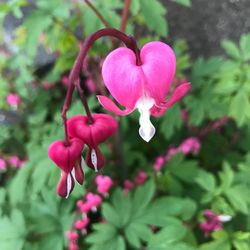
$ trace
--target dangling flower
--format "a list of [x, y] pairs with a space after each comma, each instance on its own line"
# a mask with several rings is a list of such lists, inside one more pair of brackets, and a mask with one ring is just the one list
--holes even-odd
[[172, 96], [166, 101], [166, 97], [169, 91], [175, 74], [176, 64], [176, 59], [173, 50], [165, 43], [155, 41], [147, 44], [141, 49], [140, 56], [142, 63], [141, 65], [136, 65], [136, 57], [133, 51], [127, 48], [119, 48], [111, 52], [104, 61], [102, 69], [102, 75], [106, 86], [116, 101], [126, 108], [122, 111], [114, 102], [105, 96], [98, 96], [98, 99], [104, 108], [118, 115], [126, 115], [132, 112], [137, 108], [140, 113], [140, 117], [139, 121], [140, 125], [139, 132], [140, 136], [147, 142], [155, 135], [155, 129], [150, 120], [150, 113], [154, 116], [160, 116], [175, 103], [185, 96], [189, 89], [191, 83], [183, 83], [174, 90]]
[[98, 146], [101, 143], [108, 139], [112, 135], [114, 134], [117, 128], [117, 123], [115, 119], [111, 116], [106, 114], [92, 114], [94, 122], [89, 125], [87, 116], [77, 115], [71, 118], [67, 121], [68, 127], [68, 132], [70, 136], [74, 138], [78, 138], [85, 142], [88, 145], [89, 149], [87, 153], [86, 160], [87, 165], [92, 168], [96, 171], [104, 166], [104, 162], [105, 160]]
[[59, 140], [52, 143], [48, 150], [48, 154], [50, 158], [61, 170], [61, 176], [57, 188], [57, 193], [62, 197], [67, 198], [72, 191], [74, 187], [74, 178], [79, 184], [83, 184], [84, 178], [83, 165], [84, 161], [81, 156], [82, 151], [84, 146], [84, 144], [81, 140], [76, 138], [72, 138], [69, 145], [65, 145], [64, 142]]

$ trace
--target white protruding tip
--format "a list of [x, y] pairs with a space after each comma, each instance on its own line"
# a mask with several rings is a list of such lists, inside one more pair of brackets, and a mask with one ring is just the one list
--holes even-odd
[[97, 162], [97, 157], [96, 152], [93, 148], [91, 151], [91, 161], [94, 167], [96, 173], [97, 171], [98, 173]]
[[65, 198], [67, 199], [69, 196], [72, 186], [72, 181], [71, 176], [69, 173], [67, 176], [67, 194]]
[[227, 222], [231, 220], [232, 218], [233, 217], [229, 215], [225, 215], [223, 214], [218, 216], [220, 221], [223, 222]]
[[136, 108], [137, 106], [139, 113], [140, 111], [139, 125], [140, 123], [139, 133], [142, 138], [143, 139], [147, 142], [149, 142], [151, 140], [154, 135], [156, 130], [155, 129], [150, 120], [150, 110], [154, 104], [154, 99], [149, 97], [143, 96], [137, 101]]
[[84, 159], [85, 158], [81, 157], [81, 167], [84, 173], [84, 168], [86, 164]]

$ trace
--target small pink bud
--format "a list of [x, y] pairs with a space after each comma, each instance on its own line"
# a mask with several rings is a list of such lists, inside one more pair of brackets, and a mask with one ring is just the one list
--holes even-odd
[[8, 161], [9, 161], [9, 163], [12, 167], [16, 167], [17, 168], [21, 166], [22, 164], [22, 162], [18, 156], [14, 155], [10, 157]]
[[79, 247], [77, 243], [73, 241], [69, 243], [69, 245], [68, 250], [79, 250]]
[[12, 93], [13, 94], [9, 94], [6, 98], [6, 102], [11, 106], [15, 106], [16, 107], [20, 104], [21, 100], [19, 95]]
[[136, 185], [139, 186], [143, 184], [146, 180], [148, 176], [147, 175], [145, 171], [141, 170], [141, 172], [140, 170], [135, 179], [135, 181]]
[[99, 195], [91, 193], [90, 191], [89, 193], [87, 193], [86, 197], [87, 203], [89, 203], [93, 209], [93, 207], [97, 207], [101, 204], [102, 200], [102, 199]]
[[163, 166], [165, 162], [165, 158], [162, 156], [158, 156], [155, 160], [155, 162], [153, 168], [156, 172], [160, 171]]
[[72, 231], [68, 231], [67, 233], [66, 231], [66, 235], [69, 240], [74, 241], [78, 239], [78, 234], [77, 233]]
[[88, 202], [84, 202], [79, 208], [80, 211], [85, 214], [86, 213], [87, 213], [91, 210], [92, 206], [92, 204]]
[[85, 217], [85, 218], [78, 220], [74, 223], [74, 227], [79, 230], [85, 229], [88, 225], [90, 221], [88, 217]]
[[92, 79], [90, 78], [89, 77], [86, 81], [86, 85], [87, 87], [90, 92], [91, 93], [95, 93], [97, 90], [96, 85]]

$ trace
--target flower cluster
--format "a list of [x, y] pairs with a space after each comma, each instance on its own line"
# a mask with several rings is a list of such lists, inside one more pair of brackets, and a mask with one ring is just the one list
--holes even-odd
[[99, 145], [113, 135], [117, 128], [117, 122], [113, 117], [106, 114], [92, 114], [93, 122], [89, 124], [87, 116], [77, 115], [71, 118], [67, 122], [67, 127], [70, 138], [68, 145], [64, 142], [59, 140], [52, 143], [49, 148], [48, 152], [49, 156], [61, 170], [61, 176], [57, 188], [57, 193], [62, 197], [67, 198], [74, 188], [74, 181], [75, 181], [82, 185], [84, 181], [84, 168], [85, 162], [82, 157], [82, 153], [85, 143], [88, 147], [88, 151], [86, 157], [86, 164], [97, 172], [100, 169], [104, 166], [104, 157], [99, 149]]
[[171, 158], [172, 157], [178, 153], [182, 153], [186, 155], [191, 153], [196, 155], [197, 154], [199, 153], [201, 146], [199, 139], [195, 137], [190, 137], [186, 139], [177, 147], [171, 146], [166, 153], [166, 155], [156, 157], [153, 167], [153, 169], [157, 172], [161, 170], [165, 163], [169, 161]]
[[211, 233], [215, 231], [222, 230], [223, 228], [223, 223], [231, 220], [231, 216], [229, 215], [219, 215], [215, 214], [212, 210], [206, 209], [203, 214], [205, 218], [205, 221], [199, 225], [201, 229], [204, 233], [205, 237], [208, 237]]
[[[150, 120], [150, 115], [157, 117], [161, 116], [173, 105], [184, 97], [190, 89], [190, 83], [186, 82], [182, 82], [174, 90], [172, 87], [176, 69], [176, 58], [173, 49], [163, 42], [155, 41], [147, 43], [140, 51], [134, 38], [112, 28], [107, 28], [94, 32], [84, 43], [80, 45], [80, 52], [70, 73], [69, 77], [62, 78], [62, 82], [67, 86], [67, 92], [66, 97], [62, 111], [62, 117], [65, 133], [65, 141], [57, 141], [51, 144], [48, 151], [49, 156], [61, 170], [61, 177], [58, 184], [57, 191], [60, 196], [67, 198], [74, 188], [75, 179], [79, 184], [83, 184], [84, 178], [82, 153], [85, 143], [88, 147], [88, 149], [85, 161], [88, 166], [96, 171], [96, 172], [104, 166], [104, 157], [99, 148], [99, 144], [108, 139], [117, 130], [117, 123], [115, 119], [109, 115], [103, 114], [91, 114], [83, 91], [84, 75], [82, 71], [84, 70], [88, 79], [87, 84], [90, 92], [94, 92], [95, 90], [91, 75], [88, 71], [87, 66], [84, 64], [85, 58], [89, 49], [95, 41], [103, 36], [113, 36], [121, 40], [128, 47], [118, 48], [111, 52], [102, 63], [102, 76], [105, 85], [115, 100], [121, 105], [125, 107], [125, 110], [121, 110], [112, 100], [105, 96], [101, 95], [97, 96], [100, 103], [105, 109], [118, 115], [128, 115], [137, 108], [140, 114], [139, 122], [140, 126], [139, 131], [140, 136], [147, 142], [151, 140], [155, 133], [155, 129]], [[71, 103], [73, 92], [76, 87], [86, 112], [86, 116], [81, 115], [77, 115], [67, 120], [66, 114]], [[142, 175], [138, 178], [137, 183], [142, 183], [146, 176]], [[172, 92], [171, 96], [167, 99], [168, 92]]]
[[73, 225], [73, 229], [67, 232], [66, 235], [69, 240], [68, 250], [78, 250], [79, 248], [77, 241], [78, 237], [79, 239], [79, 234], [85, 235], [87, 232], [87, 228], [90, 222], [90, 219], [88, 215], [91, 212], [96, 212], [98, 207], [100, 206], [103, 200], [104, 199], [100, 196], [102, 194], [104, 198], [108, 196], [109, 191], [113, 184], [113, 183], [112, 179], [108, 176], [98, 175], [95, 180], [95, 182], [97, 185], [97, 190], [100, 195], [90, 192], [87, 192], [83, 199], [77, 201], [76, 205], [78, 209], [78, 213], [80, 214], [78, 218], [74, 223]]

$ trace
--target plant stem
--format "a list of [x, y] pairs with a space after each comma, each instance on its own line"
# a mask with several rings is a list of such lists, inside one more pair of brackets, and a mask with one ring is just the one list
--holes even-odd
[[90, 109], [87, 102], [86, 98], [84, 94], [83, 87], [82, 89], [83, 81], [83, 77], [81, 73], [80, 76], [80, 77], [78, 81], [76, 81], [76, 87], [78, 91], [79, 95], [83, 105], [86, 112], [87, 118], [88, 118], [87, 121], [88, 124], [93, 124], [94, 122], [94, 120], [91, 114]]
[[84, 1], [93, 11], [103, 24], [104, 26], [108, 28], [109, 27], [110, 27], [109, 23], [108, 23], [101, 13], [97, 10], [93, 4], [87, 0], [84, 0]]
[[72, 69], [69, 76], [69, 85], [67, 91], [66, 96], [62, 110], [61, 115], [63, 122], [65, 133], [65, 145], [69, 145], [70, 144], [67, 130], [67, 117], [66, 115], [72, 101], [72, 95], [74, 91], [75, 87], [75, 83], [78, 79], [81, 71], [83, 67], [83, 62], [89, 50], [95, 41], [104, 36], [111, 36], [116, 38], [123, 42], [126, 46], [134, 52], [136, 57], [136, 61], [137, 65], [141, 65], [140, 52], [138, 48], [135, 40], [132, 36], [128, 36], [122, 32], [118, 30], [111, 28], [106, 28], [99, 30], [94, 33], [87, 38], [81, 45], [80, 47], [80, 51], [75, 61]]
[[126, 28], [127, 22], [129, 11], [129, 10], [132, 0], [125, 0], [124, 5], [124, 6], [122, 14], [120, 29], [121, 32], [125, 32]]

